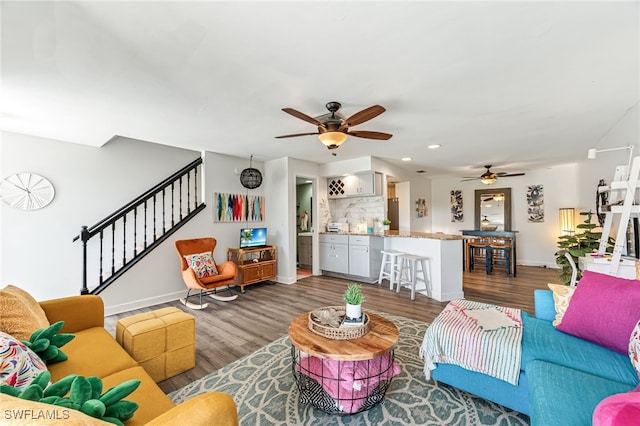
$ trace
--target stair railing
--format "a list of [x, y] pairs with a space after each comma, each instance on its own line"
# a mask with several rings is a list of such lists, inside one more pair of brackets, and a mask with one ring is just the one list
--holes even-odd
[[[82, 226], [80, 234], [72, 238], [74, 242], [80, 239], [83, 244], [83, 265], [81, 294], [99, 294], [198, 213], [206, 207], [199, 194], [199, 181], [202, 175], [202, 158], [198, 158], [124, 206], [92, 226]], [[96, 287], [90, 290], [88, 286], [89, 275], [96, 278], [98, 282]]]

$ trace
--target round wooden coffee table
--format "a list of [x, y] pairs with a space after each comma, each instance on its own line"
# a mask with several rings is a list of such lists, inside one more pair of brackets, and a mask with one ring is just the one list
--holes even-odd
[[311, 331], [308, 326], [309, 314], [306, 313], [295, 318], [289, 326], [289, 335], [292, 345], [292, 369], [300, 394], [300, 401], [328, 413], [344, 415], [365, 411], [381, 403], [393, 377], [399, 373], [399, 366], [394, 361], [394, 350], [397, 345], [399, 334], [397, 327], [389, 320], [379, 315], [367, 312], [370, 323], [370, 331], [360, 338], [345, 340], [335, 340], [324, 337]]

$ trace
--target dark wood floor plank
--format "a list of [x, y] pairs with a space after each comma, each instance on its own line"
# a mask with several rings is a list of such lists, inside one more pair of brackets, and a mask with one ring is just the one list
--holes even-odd
[[[196, 318], [196, 367], [186, 372], [161, 382], [160, 386], [167, 393], [180, 388], [252, 352], [287, 333], [289, 324], [296, 316], [322, 306], [342, 305], [342, 295], [349, 281], [325, 276], [311, 276], [300, 280], [292, 285], [266, 283], [256, 284], [246, 287], [246, 292], [232, 302], [221, 302], [208, 298], [209, 307], [204, 310], [191, 310], [176, 301], [107, 317], [104, 325], [111, 333], [115, 333], [115, 325], [118, 319], [138, 313], [173, 306], [191, 314]], [[533, 313], [533, 290], [542, 288], [546, 289], [549, 282], [557, 282], [558, 271], [553, 269], [519, 266], [517, 277], [506, 277], [503, 270], [496, 268], [492, 275], [486, 275], [484, 270], [465, 272], [463, 276], [465, 299], [519, 308]], [[438, 302], [418, 293], [415, 301], [410, 301], [410, 289], [404, 289], [398, 294], [389, 290], [388, 280], [381, 285], [362, 284], [365, 297], [364, 308], [376, 310], [427, 322], [431, 322], [445, 306], [447, 302]]]

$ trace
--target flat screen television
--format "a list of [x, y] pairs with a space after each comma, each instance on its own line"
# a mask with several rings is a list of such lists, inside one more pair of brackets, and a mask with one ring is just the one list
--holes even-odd
[[240, 248], [262, 247], [266, 246], [267, 228], [245, 228], [240, 230]]

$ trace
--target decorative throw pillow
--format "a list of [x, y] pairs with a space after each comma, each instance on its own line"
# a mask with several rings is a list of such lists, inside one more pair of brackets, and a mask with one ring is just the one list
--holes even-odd
[[38, 303], [30, 294], [23, 290], [11, 284], [0, 290], [0, 331], [9, 334], [19, 340], [27, 340], [32, 334], [36, 330], [47, 327], [50, 325], [48, 320], [44, 311]]
[[68, 333], [59, 333], [64, 324], [64, 321], [59, 321], [46, 328], [40, 329], [33, 333], [28, 341], [24, 340], [21, 342], [38, 355], [39, 358], [44, 361], [47, 365], [68, 360], [67, 356], [60, 348], [75, 338], [75, 335]]
[[638, 321], [630, 337], [628, 353], [632, 364], [636, 370], [640, 379], [640, 321]]
[[592, 422], [592, 426], [637, 426], [640, 418], [640, 385], [636, 389], [625, 393], [611, 395], [600, 402], [596, 407], [593, 413]]
[[0, 385], [8, 385], [20, 389], [27, 387], [40, 373], [47, 370], [45, 363], [32, 351], [24, 344], [10, 335], [0, 332]]
[[549, 283], [548, 286], [553, 293], [554, 304], [556, 313], [555, 320], [551, 323], [555, 326], [558, 326], [560, 324], [575, 290], [577, 287], [572, 286], [557, 284], [553, 284]]
[[[122, 399], [130, 394], [139, 387], [141, 380], [137, 379], [128, 380], [103, 392], [103, 384], [102, 379], [96, 376], [86, 377], [74, 374], [65, 377], [51, 384], [51, 375], [47, 370], [38, 375], [26, 389], [22, 390], [8, 386], [0, 386], [0, 392], [24, 400], [37, 401], [66, 409], [78, 410], [89, 416], [115, 424], [121, 425], [132, 417], [140, 405], [135, 402]], [[65, 416], [62, 423], [75, 425]], [[37, 419], [49, 419], [43, 417]]]
[[197, 278], [202, 278], [219, 274], [215, 264], [210, 252], [204, 252], [204, 253], [185, 255], [184, 257], [189, 267], [195, 271]]
[[623, 354], [628, 354], [629, 337], [640, 317], [640, 281], [621, 278], [597, 273], [590, 271], [584, 271], [583, 276], [576, 288], [561, 323], [557, 326], [558, 330], [600, 345]]

